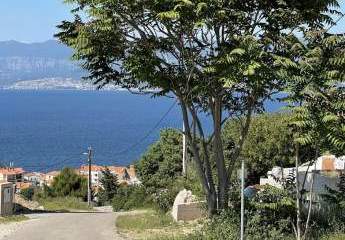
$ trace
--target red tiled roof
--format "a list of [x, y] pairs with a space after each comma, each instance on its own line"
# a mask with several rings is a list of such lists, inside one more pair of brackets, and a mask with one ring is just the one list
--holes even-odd
[[28, 173], [23, 174], [27, 177], [35, 176], [39, 177], [43, 177], [46, 175], [44, 173], [36, 172], [32, 172]]
[[[119, 176], [123, 176], [124, 174], [128, 174], [131, 178], [136, 176], [134, 165], [132, 165], [128, 168], [123, 166], [105, 166], [91, 165], [91, 171], [102, 171], [106, 169], [107, 168], [113, 173]], [[87, 165], [83, 165], [76, 171], [83, 172], [88, 172], [88, 167]]]
[[108, 166], [108, 168], [110, 171], [111, 172], [116, 174], [117, 175], [121, 175], [125, 173], [126, 169], [126, 167], [120, 167], [112, 166]]
[[45, 174], [47, 176], [56, 176], [60, 174], [60, 171], [52, 171]]
[[0, 168], [0, 174], [7, 175], [21, 174], [25, 172], [22, 168]]
[[[105, 169], [105, 167], [96, 165], [91, 165], [91, 171], [101, 171]], [[89, 168], [87, 165], [82, 165], [79, 170], [79, 171], [83, 171], [87, 172]]]

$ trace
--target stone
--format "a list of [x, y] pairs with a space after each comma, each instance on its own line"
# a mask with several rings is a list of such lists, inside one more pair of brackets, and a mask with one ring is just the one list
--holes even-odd
[[201, 218], [204, 214], [203, 210], [202, 210], [201, 206], [203, 202], [197, 201], [197, 198], [193, 195], [191, 191], [184, 189], [178, 193], [175, 199], [172, 211], [172, 215], [175, 221], [190, 221], [195, 220]]

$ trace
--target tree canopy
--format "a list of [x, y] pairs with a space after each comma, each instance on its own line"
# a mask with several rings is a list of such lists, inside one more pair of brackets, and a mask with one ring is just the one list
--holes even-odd
[[67, 196], [71, 196], [83, 198], [86, 198], [87, 194], [87, 179], [77, 174], [74, 169], [68, 168], [64, 168], [59, 175], [56, 176], [53, 181], [51, 187], [52, 191], [55, 196], [59, 196], [63, 197]]
[[[337, 14], [338, 2], [334, 0], [299, 1], [291, 0], [237, 0], [231, 1], [209, 0], [146, 0], [142, 1], [124, 0], [65, 0], [76, 8], [71, 11], [75, 16], [74, 21], [63, 21], [59, 27], [61, 31], [56, 35], [61, 41], [75, 49], [74, 57], [82, 62], [84, 68], [90, 72], [88, 78], [100, 87], [110, 83], [129, 89], [137, 88], [141, 90], [152, 91], [155, 96], [173, 95], [178, 99], [185, 125], [185, 133], [195, 160], [199, 176], [207, 196], [208, 208], [211, 214], [226, 207], [228, 198], [227, 194], [234, 165], [238, 160], [249, 128], [252, 115], [264, 110], [263, 103], [272, 97], [275, 92], [283, 90], [289, 80], [277, 74], [281, 68], [290, 63], [290, 43], [299, 41], [296, 35], [301, 32], [322, 29], [333, 22], [332, 16]], [[225, 160], [221, 135], [224, 118], [241, 117], [241, 135], [228, 161]], [[212, 117], [213, 129], [211, 139], [207, 138], [199, 114], [204, 111]], [[194, 135], [190, 126], [193, 121], [199, 136]], [[216, 166], [214, 175], [211, 165], [213, 159]]]
[[102, 172], [100, 179], [101, 188], [99, 190], [97, 194], [98, 200], [100, 204], [110, 203], [114, 197], [117, 193], [119, 186], [118, 179], [116, 175], [111, 173], [109, 169], [105, 168]]

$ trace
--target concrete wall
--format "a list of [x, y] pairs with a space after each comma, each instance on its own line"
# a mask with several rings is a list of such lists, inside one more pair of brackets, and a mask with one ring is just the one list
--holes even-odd
[[14, 203], [14, 185], [11, 183], [6, 182], [4, 183], [0, 183], [0, 215], [3, 216], [13, 215]]
[[190, 221], [198, 219], [204, 216], [204, 212], [201, 207], [201, 203], [199, 202], [192, 202], [190, 203], [185, 203], [177, 204], [175, 207], [175, 208], [172, 213], [173, 217], [176, 221]]

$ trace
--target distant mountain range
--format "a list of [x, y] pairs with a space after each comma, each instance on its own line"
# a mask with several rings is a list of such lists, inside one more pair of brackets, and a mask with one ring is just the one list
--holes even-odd
[[0, 42], [0, 87], [9, 86], [21, 81], [43, 79], [57, 78], [79, 80], [81, 77], [86, 75], [84, 71], [79, 67], [77, 63], [71, 60], [72, 50], [66, 46], [54, 40], [50, 40], [42, 43], [23, 43], [15, 41], [6, 41]]

